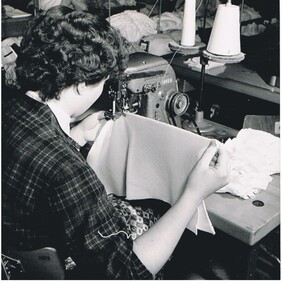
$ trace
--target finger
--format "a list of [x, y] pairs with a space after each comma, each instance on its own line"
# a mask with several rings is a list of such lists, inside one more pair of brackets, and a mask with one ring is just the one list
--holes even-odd
[[216, 152], [211, 161], [209, 165], [210, 166], [215, 166], [216, 162], [217, 164], [218, 152]]
[[99, 112], [98, 116], [98, 120], [106, 119], [105, 118], [105, 111], [100, 111], [102, 112]]
[[214, 157], [218, 150], [218, 147], [215, 140], [211, 140], [210, 144], [209, 145], [203, 154], [200, 160], [200, 164], [201, 163], [208, 166], [212, 161]]
[[101, 124], [97, 124], [95, 127], [84, 132], [84, 137], [86, 141], [94, 141], [97, 136], [101, 126]]
[[104, 118], [104, 111], [99, 111], [95, 112], [89, 115], [86, 119], [89, 120], [98, 120]]
[[231, 178], [231, 158], [229, 153], [224, 147], [224, 145], [220, 145], [218, 152], [219, 154], [217, 162], [215, 166], [214, 167], [215, 170], [225, 176], [226, 185], [230, 182]]
[[86, 129], [93, 129], [99, 122], [103, 117], [104, 119], [104, 111], [99, 111], [94, 113], [93, 113], [85, 118], [83, 121], [83, 128]]
[[211, 161], [209, 165], [210, 167], [214, 167], [215, 166], [215, 162]]
[[219, 147], [218, 151], [218, 155], [217, 162], [215, 165], [216, 168], [226, 169], [227, 172], [230, 172], [230, 166], [231, 166], [230, 162], [230, 158], [228, 154], [224, 149], [223, 147]]

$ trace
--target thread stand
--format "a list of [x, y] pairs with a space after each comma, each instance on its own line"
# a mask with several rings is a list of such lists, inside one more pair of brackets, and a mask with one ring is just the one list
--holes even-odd
[[204, 93], [204, 84], [205, 72], [205, 68], [208, 63], [209, 60], [222, 63], [237, 63], [243, 60], [245, 56], [243, 53], [236, 55], [227, 56], [217, 55], [211, 53], [206, 50], [204, 50], [201, 56], [200, 61], [201, 65], [200, 90], [199, 103], [195, 114], [195, 118], [194, 123], [190, 122], [189, 124], [185, 126], [185, 129], [189, 130], [196, 133], [196, 132], [200, 131], [200, 133], [208, 133], [214, 131], [214, 126], [212, 126], [209, 122], [204, 119], [204, 113], [202, 104]]
[[196, 42], [195, 45], [191, 46], [185, 46], [180, 44], [174, 43], [169, 43], [169, 47], [171, 51], [177, 52], [183, 55], [191, 55], [195, 56], [200, 55], [205, 48], [207, 46], [202, 42]]
[[213, 131], [214, 127], [204, 119], [204, 113], [202, 104], [204, 92], [204, 84], [205, 72], [205, 68], [208, 63], [208, 59], [203, 56], [203, 54], [202, 53], [200, 60], [201, 66], [200, 89], [200, 93], [198, 105], [195, 115], [195, 119], [193, 123], [191, 122], [184, 128], [193, 132], [198, 132], [199, 129], [200, 133], [205, 133]]
[[206, 50], [204, 50], [203, 53], [203, 57], [204, 57], [209, 60], [220, 63], [232, 64], [233, 63], [238, 63], [244, 59], [245, 58], [245, 54], [243, 53], [242, 52], [236, 55], [218, 55], [211, 53]]

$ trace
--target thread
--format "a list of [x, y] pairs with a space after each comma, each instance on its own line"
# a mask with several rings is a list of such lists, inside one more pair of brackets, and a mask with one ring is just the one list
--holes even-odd
[[184, 46], [194, 46], [195, 44], [196, 24], [196, 0], [186, 0], [184, 6], [183, 24], [182, 33], [181, 45]]
[[233, 5], [229, 2], [226, 4], [219, 4], [217, 10], [212, 30], [207, 48], [207, 51], [213, 54], [218, 55], [231, 56], [240, 54], [241, 50], [240, 43], [240, 17], [239, 6]]
[[[176, 50], [168, 63], [166, 68], [165, 71], [164, 75], [161, 80], [160, 83], [162, 83], [166, 76], [169, 68], [170, 67], [172, 62], [174, 59], [174, 58], [179, 51], [181, 47], [180, 45], [177, 50]], [[157, 86], [157, 90], [155, 91], [158, 91], [159, 87], [159, 83]]]
[[149, 13], [148, 16], [142, 25], [140, 29], [141, 32], [143, 28], [147, 22], [151, 15], [158, 2], [158, 0], [156, 0], [155, 4], [154, 4]]
[[201, 1], [196, 9], [196, 13], [197, 13], [202, 4], [204, 0], [201, 0]]
[[113, 233], [109, 235], [106, 235], [106, 236], [99, 232], [101, 231], [98, 231], [98, 234], [103, 238], [110, 238], [111, 236], [115, 236], [121, 233], [125, 234], [128, 240], [132, 235], [133, 234], [129, 234], [124, 231], [121, 230], [116, 233]]
[[[149, 13], [148, 16], [140, 28], [141, 33], [142, 31], [142, 30], [147, 22], [150, 18], [150, 17], [158, 2], [158, 0], [156, 0], [155, 4], [154, 4]], [[129, 49], [132, 48], [132, 47], [134, 43], [131, 43], [129, 47]]]

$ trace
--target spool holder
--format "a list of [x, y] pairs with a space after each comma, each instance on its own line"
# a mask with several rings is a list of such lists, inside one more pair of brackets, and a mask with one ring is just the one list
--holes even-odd
[[200, 82], [200, 87], [198, 107], [197, 107], [195, 115], [195, 122], [197, 126], [196, 128], [196, 126], [192, 123], [188, 124], [186, 128], [191, 131], [194, 132], [198, 132], [197, 127], [200, 131], [202, 133], [206, 133], [214, 131], [214, 126], [212, 126], [209, 122], [204, 119], [203, 102], [204, 92], [205, 70], [207, 64], [208, 64], [209, 60], [217, 62], [229, 64], [232, 63], [237, 63], [243, 60], [245, 56], [243, 53], [236, 55], [227, 56], [217, 55], [211, 53], [206, 50], [204, 50], [201, 55], [200, 58], [201, 69]]
[[206, 50], [204, 50], [202, 56], [208, 60], [209, 60], [220, 63], [224, 63], [228, 64], [237, 63], [241, 61], [245, 58], [245, 54], [243, 53], [242, 52], [236, 55], [218, 55], [211, 53]]
[[180, 44], [182, 43], [177, 44], [176, 42], [174, 43], [169, 43], [169, 47], [171, 51], [178, 52], [183, 55], [195, 56], [200, 55], [205, 48], [207, 46], [202, 42], [196, 42], [195, 45], [191, 46], [185, 46]]

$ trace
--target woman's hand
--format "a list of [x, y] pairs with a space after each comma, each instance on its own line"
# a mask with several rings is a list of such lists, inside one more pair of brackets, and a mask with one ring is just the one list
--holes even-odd
[[154, 274], [159, 271], [171, 255], [180, 238], [188, 224], [191, 220], [198, 206], [205, 198], [218, 189], [226, 185], [229, 181], [229, 158], [227, 154], [223, 149], [223, 145], [217, 146], [216, 142], [212, 141], [199, 160], [191, 172], [188, 178], [186, 187], [184, 192], [176, 202], [148, 231], [137, 238], [133, 244], [133, 250], [146, 267]]
[[70, 130], [70, 135], [80, 146], [83, 146], [86, 142], [94, 140], [104, 118], [104, 111], [101, 111], [93, 113], [85, 118]]
[[204, 199], [214, 192], [228, 184], [230, 180], [230, 157], [224, 149], [222, 144], [216, 144], [216, 140], [212, 140], [210, 144], [201, 157], [191, 172], [188, 178], [186, 190], [191, 193], [192, 191], [194, 195], [199, 195], [200, 200]]

